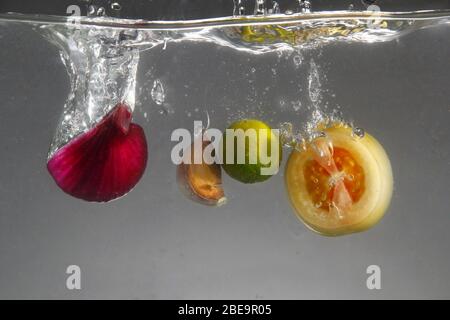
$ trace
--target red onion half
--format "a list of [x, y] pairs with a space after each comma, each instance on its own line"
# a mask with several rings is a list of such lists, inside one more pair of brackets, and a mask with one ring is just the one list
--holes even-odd
[[77, 137], [56, 152], [48, 161], [47, 168], [57, 184], [63, 191], [70, 195], [87, 201], [100, 202], [106, 202], [122, 196], [129, 192], [140, 180], [145, 170], [147, 162], [147, 143], [143, 129], [138, 125], [131, 122], [132, 115], [129, 107], [124, 104], [118, 104], [93, 128]]

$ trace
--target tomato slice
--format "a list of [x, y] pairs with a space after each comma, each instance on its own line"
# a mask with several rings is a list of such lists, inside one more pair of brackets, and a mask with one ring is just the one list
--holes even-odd
[[324, 235], [334, 236], [366, 230], [375, 224], [381, 219], [390, 203], [393, 187], [393, 181], [391, 165], [385, 151], [375, 138], [366, 133], [363, 137], [356, 137], [350, 128], [342, 124], [337, 124], [324, 130], [326, 136], [315, 139], [302, 151], [294, 150], [291, 154], [287, 164], [285, 177], [287, 190], [292, 204], [297, 215], [309, 228]]

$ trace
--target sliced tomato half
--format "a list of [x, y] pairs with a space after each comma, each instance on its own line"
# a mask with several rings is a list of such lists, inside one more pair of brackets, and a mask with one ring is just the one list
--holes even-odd
[[334, 236], [363, 231], [373, 226], [381, 219], [388, 207], [391, 199], [393, 188], [393, 179], [391, 166], [387, 155], [383, 148], [375, 138], [366, 133], [362, 137], [358, 137], [353, 134], [351, 128], [342, 124], [337, 124], [324, 130], [325, 135], [315, 139], [307, 145], [305, 149], [300, 151], [294, 150], [289, 157], [285, 175], [287, 190], [296, 214], [310, 229], [324, 235]]

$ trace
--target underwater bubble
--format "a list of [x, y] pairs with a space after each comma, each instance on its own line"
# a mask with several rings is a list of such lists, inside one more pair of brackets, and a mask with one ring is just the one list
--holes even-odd
[[106, 11], [104, 7], [99, 7], [96, 13], [98, 17], [99, 16], [104, 16], [106, 13]]
[[161, 105], [164, 103], [165, 99], [165, 93], [164, 88], [162, 83], [159, 79], [155, 79], [153, 85], [151, 92], [151, 96], [153, 100], [157, 105]]
[[113, 3], [111, 3], [111, 9], [116, 11], [120, 11], [122, 7], [121, 6], [119, 3], [115, 2]]
[[273, 5], [272, 10], [271, 8], [273, 14], [279, 14], [280, 12], [280, 8], [279, 4], [275, 1], [273, 1]]
[[318, 67], [317, 66], [314, 60], [310, 60], [310, 71], [308, 77], [308, 87], [309, 95], [310, 99], [314, 104], [320, 102], [322, 93]]
[[242, 5], [242, 0], [233, 0], [234, 4], [233, 13], [233, 15], [237, 16], [239, 15], [243, 15], [245, 13], [245, 9]]
[[282, 145], [286, 147], [290, 147], [294, 148], [299, 151], [302, 150], [305, 145], [304, 143], [304, 139], [300, 133], [295, 131], [293, 126], [292, 123], [288, 122], [284, 122], [279, 124], [280, 140]]
[[281, 143], [285, 146], [289, 146], [292, 144], [293, 138], [293, 127], [292, 123], [288, 122], [287, 122], [280, 123], [279, 128], [279, 130]]
[[88, 8], [87, 14], [89, 15], [87, 16], [94, 16], [96, 14], [97, 10], [95, 6], [94, 5], [90, 5]]
[[362, 138], [364, 137], [365, 133], [364, 129], [359, 127], [353, 127], [352, 132], [353, 136], [357, 137], [358, 138]]
[[311, 2], [307, 0], [300, 0], [299, 2], [301, 12], [304, 13], [310, 13], [311, 9]]
[[294, 101], [292, 102], [292, 106], [295, 112], [296, 110], [296, 112], [299, 111], [301, 109], [302, 105], [300, 100], [296, 101]]
[[297, 66], [295, 67], [299, 67], [302, 63], [303, 59], [302, 56], [298, 55], [295, 55], [293, 58], [294, 64]]

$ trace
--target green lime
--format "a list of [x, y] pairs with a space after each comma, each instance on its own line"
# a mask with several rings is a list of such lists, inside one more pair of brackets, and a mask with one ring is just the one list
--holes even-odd
[[[223, 168], [228, 175], [237, 180], [244, 183], [253, 183], [265, 181], [278, 172], [278, 170], [282, 155], [282, 148], [277, 131], [272, 130], [267, 124], [261, 121], [253, 119], [246, 119], [234, 123], [228, 127], [223, 136], [221, 149], [222, 151]], [[271, 152], [273, 147], [279, 152]], [[234, 151], [230, 155], [230, 150]]]

